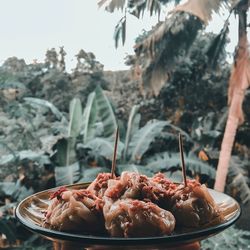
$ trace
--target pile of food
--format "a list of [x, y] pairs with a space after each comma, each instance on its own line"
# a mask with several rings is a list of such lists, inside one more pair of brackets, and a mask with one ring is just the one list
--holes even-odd
[[206, 187], [195, 180], [188, 180], [186, 186], [183, 184], [176, 184], [171, 181], [163, 174], [159, 173], [150, 178], [135, 172], [123, 172], [120, 177], [111, 178], [111, 173], [102, 173], [85, 189], [74, 190], [65, 188], [61, 188], [51, 195], [51, 202], [45, 214], [44, 226], [54, 229], [64, 231], [93, 234], [106, 233], [113, 237], [140, 237], [170, 235], [176, 230], [184, 228], [198, 228], [203, 227], [221, 216], [217, 207]]

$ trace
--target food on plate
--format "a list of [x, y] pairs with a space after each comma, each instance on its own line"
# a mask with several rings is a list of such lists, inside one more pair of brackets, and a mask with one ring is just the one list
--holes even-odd
[[186, 188], [182, 183], [177, 187], [174, 194], [171, 198], [171, 211], [176, 218], [177, 226], [184, 227], [193, 227], [197, 228], [210, 222], [214, 218], [220, 216], [219, 211], [212, 197], [209, 193], [208, 190], [204, 184], [202, 185], [198, 182], [194, 180], [187, 180], [187, 184]]
[[143, 237], [152, 236], [169, 235], [180, 228], [196, 228], [204, 226], [214, 219], [220, 217], [219, 211], [213, 199], [205, 186], [194, 180], [188, 180], [187, 185], [174, 183], [163, 174], [159, 173], [150, 178], [135, 172], [131, 172], [125, 171], [118, 177], [111, 178], [111, 173], [100, 173], [87, 189], [76, 190], [61, 188], [51, 195], [51, 202], [45, 214], [45, 224], [57, 230], [91, 233], [102, 232], [113, 237]]
[[150, 179], [147, 177], [134, 172], [123, 172], [119, 178], [108, 180], [108, 186], [103, 197], [104, 202], [103, 213], [105, 221], [105, 228], [111, 236], [118, 237], [140, 237], [153, 236], [168, 235], [173, 232], [175, 225], [175, 219], [171, 212], [161, 208], [148, 199], [144, 200], [146, 192], [145, 193], [144, 187], [150, 187]]
[[141, 237], [154, 236], [169, 235], [173, 232], [175, 225], [175, 220], [174, 216], [170, 212], [163, 209], [151, 202], [146, 202], [134, 199], [124, 198], [126, 199], [119, 199], [113, 203], [113, 202], [109, 200], [105, 202], [104, 209], [105, 227], [109, 234], [114, 237]]
[[51, 199], [52, 201], [47, 210], [45, 214], [45, 218], [44, 225], [48, 225], [52, 228], [62, 231], [80, 231], [97, 232], [103, 230], [103, 224], [99, 221], [103, 221], [102, 208], [102, 200], [89, 191], [84, 189], [76, 190], [69, 190], [63, 187], [51, 195]]
[[97, 197], [102, 198], [108, 186], [108, 182], [111, 178], [111, 173], [100, 173], [92, 183], [88, 186], [87, 190], [94, 193]]

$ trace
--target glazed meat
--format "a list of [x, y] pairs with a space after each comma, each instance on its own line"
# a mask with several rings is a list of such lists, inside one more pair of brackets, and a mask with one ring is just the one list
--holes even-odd
[[176, 218], [176, 222], [179, 227], [199, 227], [209, 222], [215, 218], [219, 215], [218, 209], [213, 199], [209, 193], [205, 185], [201, 185], [201, 184], [194, 180], [187, 180], [187, 187], [184, 187], [184, 185], [179, 185], [176, 190], [174, 195], [171, 197], [172, 205], [171, 203], [172, 208], [170, 209]]
[[109, 180], [108, 183], [108, 187], [104, 195], [115, 200], [119, 198], [131, 198], [136, 199], [141, 198], [141, 191], [143, 186], [148, 180], [149, 179], [145, 176], [134, 172], [130, 172], [124, 171], [121, 175], [119, 179], [113, 180]]
[[147, 202], [136, 200], [125, 198], [127, 199], [120, 199], [112, 203], [111, 199], [105, 200], [104, 210], [105, 226], [110, 235], [114, 237], [139, 237], [154, 236], [167, 235], [171, 234], [175, 227], [175, 219], [173, 215], [169, 212], [165, 210], [160, 208], [156, 205], [150, 202]]
[[171, 197], [174, 192], [176, 185], [172, 182], [166, 178], [164, 174], [156, 174], [154, 177], [150, 178], [144, 175], [140, 175], [139, 173], [133, 172], [128, 172], [126, 171], [121, 174], [120, 179], [112, 180], [108, 181], [108, 187], [105, 193], [105, 195], [114, 200], [119, 198], [123, 199], [124, 198], [129, 198], [142, 200], [146, 201], [150, 201], [156, 203], [162, 201], [166, 202], [166, 199]]
[[[150, 236], [169, 235], [174, 230], [175, 224], [175, 217], [169, 212], [159, 207], [150, 201], [149, 197], [153, 195], [154, 190], [152, 181], [147, 177], [134, 172], [122, 172], [120, 179], [112, 180], [108, 180], [108, 188], [107, 188], [103, 198], [104, 202], [103, 214], [105, 219], [105, 226], [110, 235], [116, 237], [135, 237]], [[161, 186], [157, 187], [155, 183], [155, 190], [165, 193]]]
[[49, 225], [51, 228], [64, 231], [83, 231], [94, 232], [98, 231], [103, 230], [102, 222], [101, 224], [100, 221], [102, 218], [102, 200], [97, 197], [89, 191], [84, 189], [80, 190], [68, 190], [65, 188], [61, 188], [51, 196], [52, 201], [47, 210], [45, 217], [45, 225]]
[[102, 173], [98, 174], [95, 180], [88, 186], [87, 190], [91, 191], [91, 192], [97, 196], [97, 197], [102, 198], [104, 193], [106, 190], [108, 186], [108, 182], [111, 178], [111, 173]]
[[108, 181], [108, 187], [105, 193], [105, 195], [113, 200], [131, 198], [153, 203], [166, 210], [171, 212], [175, 216], [178, 227], [199, 227], [207, 223], [218, 216], [218, 210], [214, 202], [205, 185], [202, 185], [198, 182], [194, 180], [188, 180], [186, 188], [182, 185], [178, 185], [169, 180], [164, 174], [158, 173], [151, 178], [132, 172], [122, 172], [120, 179], [112, 180]]
[[163, 174], [159, 173], [150, 178], [135, 172], [123, 172], [120, 177], [111, 178], [111, 173], [100, 173], [87, 189], [75, 190], [70, 190], [65, 188], [61, 188], [52, 195], [50, 204], [46, 212], [44, 225], [48, 225], [52, 228], [64, 231], [72, 231], [94, 233], [98, 232], [108, 233], [114, 237], [139, 237], [168, 235], [172, 233], [175, 228], [198, 228], [203, 226], [212, 221], [220, 216], [219, 211], [213, 199], [205, 186], [194, 180], [187, 180], [187, 184], [186, 188], [183, 184], [176, 184], [171, 181]]

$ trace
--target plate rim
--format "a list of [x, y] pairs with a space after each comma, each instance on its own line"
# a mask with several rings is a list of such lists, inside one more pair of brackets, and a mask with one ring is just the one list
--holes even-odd
[[[132, 237], [128, 238], [122, 237], [109, 237], [93, 235], [79, 234], [75, 234], [67, 232], [44, 228], [30, 221], [25, 220], [20, 211], [21, 206], [29, 199], [42, 193], [54, 191], [56, 189], [61, 188], [59, 187], [53, 188], [38, 192], [31, 195], [19, 202], [15, 210], [15, 216], [20, 223], [29, 230], [35, 233], [39, 234], [43, 237], [49, 238], [55, 241], [61, 240], [73, 242], [83, 242], [87, 244], [104, 245], [139, 245], [158, 244], [162, 243], [169, 244], [186, 242], [190, 242], [202, 239], [206, 236], [209, 237], [218, 233], [229, 227], [236, 222], [239, 218], [241, 214], [241, 208], [238, 202], [232, 197], [224, 193], [208, 188], [210, 190], [228, 197], [234, 201], [237, 207], [236, 212], [230, 220], [227, 220], [220, 224], [194, 231], [172, 235], [157, 236], [151, 237]], [[70, 187], [79, 185], [86, 185], [89, 183], [76, 183], [78, 184], [66, 185], [66, 187]]]

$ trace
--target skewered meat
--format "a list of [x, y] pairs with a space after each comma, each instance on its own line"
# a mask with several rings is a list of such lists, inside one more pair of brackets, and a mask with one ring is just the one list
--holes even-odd
[[156, 205], [150, 202], [145, 202], [126, 198], [124, 199], [118, 200], [113, 203], [109, 197], [105, 202], [104, 208], [105, 226], [110, 235], [114, 237], [139, 237], [154, 236], [167, 235], [171, 234], [174, 229], [175, 225], [175, 219], [173, 215], [169, 212], [165, 210], [160, 208]]
[[67, 190], [65, 187], [61, 188], [51, 196], [52, 201], [47, 210], [45, 217], [45, 224], [49, 224], [52, 228], [64, 231], [83, 231], [94, 232], [98, 231], [103, 230], [103, 226], [101, 226], [100, 220], [102, 217], [102, 200], [97, 197], [89, 191], [84, 189], [80, 190]]

